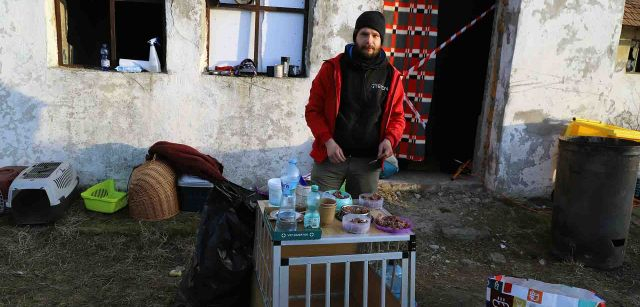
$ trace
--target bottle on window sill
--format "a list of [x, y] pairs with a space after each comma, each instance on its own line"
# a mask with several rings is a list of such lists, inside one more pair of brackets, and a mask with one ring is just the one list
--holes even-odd
[[100, 50], [100, 58], [101, 70], [106, 71], [108, 71], [110, 68], [109, 49], [108, 51], [107, 44], [103, 43]]

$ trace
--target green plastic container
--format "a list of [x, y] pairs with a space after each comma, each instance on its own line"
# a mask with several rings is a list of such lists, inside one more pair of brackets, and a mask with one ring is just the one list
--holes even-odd
[[86, 210], [104, 213], [114, 213], [121, 209], [127, 205], [127, 193], [116, 191], [115, 186], [115, 179], [109, 179], [96, 184], [80, 194], [84, 200]]

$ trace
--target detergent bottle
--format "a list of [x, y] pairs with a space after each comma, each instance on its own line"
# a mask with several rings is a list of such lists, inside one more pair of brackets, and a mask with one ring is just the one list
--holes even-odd
[[155, 48], [156, 45], [159, 45], [158, 40], [158, 38], [153, 38], [148, 41], [149, 45], [150, 43], [149, 57], [148, 62], [149, 60], [149, 66], [147, 70], [151, 72], [161, 72], [161, 67], [157, 52]]

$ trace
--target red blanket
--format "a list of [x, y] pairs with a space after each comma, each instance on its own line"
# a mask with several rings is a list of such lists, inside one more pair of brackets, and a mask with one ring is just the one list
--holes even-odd
[[226, 181], [226, 178], [222, 175], [223, 169], [223, 165], [213, 157], [202, 153], [192, 147], [182, 144], [173, 143], [161, 141], [156, 143], [149, 148], [147, 159], [150, 160], [154, 155], [158, 155], [160, 158], [169, 163], [176, 173], [183, 174], [187, 174], [197, 176], [212, 182], [219, 181]]

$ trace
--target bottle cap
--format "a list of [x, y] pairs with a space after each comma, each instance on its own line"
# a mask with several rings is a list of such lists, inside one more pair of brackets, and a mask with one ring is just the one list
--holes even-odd
[[317, 192], [319, 191], [319, 187], [316, 185], [312, 185], [311, 187], [311, 191], [313, 192]]
[[293, 157], [295, 158], [291, 158], [289, 161], [289, 163], [293, 164], [297, 164], [297, 158]]

